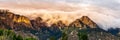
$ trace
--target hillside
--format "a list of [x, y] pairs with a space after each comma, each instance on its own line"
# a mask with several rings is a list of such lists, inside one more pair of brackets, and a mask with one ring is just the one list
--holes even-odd
[[[0, 29], [5, 29], [14, 31], [11, 33], [19, 34], [23, 34], [20, 36], [28, 36], [37, 38], [39, 40], [119, 40], [120, 38], [117, 36], [116, 36], [109, 32], [100, 28], [99, 27], [97, 24], [88, 17], [86, 16], [81, 17], [80, 19], [76, 19], [76, 20], [69, 24], [69, 26], [67, 26], [63, 23], [61, 22], [63, 21], [59, 21], [55, 23], [50, 26], [49, 27], [45, 21], [44, 23], [41, 17], [37, 17], [36, 19], [31, 20], [28, 18], [22, 15], [15, 14], [7, 10], [0, 10]], [[25, 39], [23, 38], [19, 40]], [[14, 39], [17, 40], [19, 39]], [[11, 34], [10, 36], [12, 36]]]

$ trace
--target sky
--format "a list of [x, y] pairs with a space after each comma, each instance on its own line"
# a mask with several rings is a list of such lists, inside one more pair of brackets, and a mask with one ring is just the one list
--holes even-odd
[[54, 23], [60, 21], [61, 19], [64, 23], [68, 24], [81, 17], [82, 16], [87, 16], [89, 17], [95, 22], [102, 28], [106, 30], [110, 28], [120, 28], [120, 0], [0, 0], [0, 9], [9, 9], [10, 11], [15, 13], [16, 14], [23, 15], [29, 17], [31, 19], [33, 19], [37, 17], [41, 17], [45, 20], [43, 21], [50, 20], [46, 22], [49, 24]]

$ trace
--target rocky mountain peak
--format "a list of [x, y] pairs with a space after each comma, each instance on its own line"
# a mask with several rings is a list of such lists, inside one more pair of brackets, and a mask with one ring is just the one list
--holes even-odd
[[30, 20], [26, 17], [22, 16], [17, 16], [19, 17], [15, 16], [14, 15], [14, 20], [12, 21], [19, 23], [23, 23], [30, 24]]
[[[3, 20], [7, 21], [7, 24], [14, 26], [14, 24], [21, 25], [21, 24], [26, 26], [27, 27], [35, 27], [35, 28], [47, 26], [47, 25], [44, 21], [43, 23], [43, 19], [40, 17], [35, 18], [37, 19], [31, 20], [28, 18], [24, 16], [18, 15], [8, 11], [9, 10], [0, 10], [1, 16], [0, 14], [0, 19], [5, 19]], [[97, 24], [92, 21], [88, 16], [85, 16], [81, 17], [81, 18], [76, 20], [69, 25], [69, 26], [76, 27], [85, 28], [89, 26], [91, 28], [96, 28], [97, 26]], [[51, 25], [52, 26], [62, 27], [66, 27], [66, 25], [61, 21], [59, 21]], [[10, 22], [10, 23], [9, 24], [9, 22]]]
[[31, 23], [33, 27], [34, 28], [39, 30], [41, 26], [42, 27], [47, 27], [47, 23], [43, 22], [43, 19], [40, 17], [35, 18], [37, 19], [31, 20]]
[[38, 22], [42, 22], [43, 20], [41, 17], [37, 17], [35, 20]]
[[19, 25], [24, 25], [26, 27], [30, 27], [28, 28], [32, 27], [31, 24], [30, 20], [28, 20], [30, 19], [24, 16], [18, 15], [8, 11], [9, 10], [0, 10], [0, 16], [1, 22], [5, 23], [6, 24], [12, 28], [13, 28]]
[[66, 27], [66, 25], [61, 21], [59, 21], [51, 25], [52, 26], [62, 27]]
[[80, 29], [89, 28], [96, 28], [97, 26], [97, 24], [91, 20], [88, 16], [82, 16], [81, 18], [74, 21], [70, 24], [70, 27], [80, 27]]
[[71, 27], [80, 27], [78, 28], [83, 29], [87, 27], [87, 25], [86, 25], [79, 19], [78, 19], [74, 21], [68, 26]]
[[91, 28], [96, 28], [97, 26], [98, 25], [87, 16], [82, 16], [80, 19], [82, 22], [83, 23], [87, 25]]

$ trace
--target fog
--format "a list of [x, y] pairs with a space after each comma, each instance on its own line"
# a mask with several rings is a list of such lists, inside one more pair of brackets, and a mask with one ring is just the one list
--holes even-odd
[[[5, 1], [0, 1], [1, 2], [0, 7], [0, 9], [7, 9], [16, 14], [23, 15], [31, 19], [31, 20], [36, 18], [37, 17], [41, 17], [43, 20], [44, 21], [48, 23], [50, 25], [59, 21], [62, 20], [64, 24], [65, 23], [66, 25], [70, 25], [69, 24], [77, 19], [78, 19], [83, 16], [87, 16], [96, 23], [100, 26], [100, 28], [107, 30], [107, 29], [112, 28], [120, 28], [120, 11], [119, 7], [120, 8], [119, 4], [120, 4], [118, 0], [116, 0], [112, 2], [113, 1], [109, 1], [107, 0], [103, 1], [102, 0], [103, 4], [100, 4], [100, 2], [97, 2], [100, 0], [95, 1], [95, 0], [90, 1], [88, 0], [85, 1], [81, 0], [80, 3], [75, 1], [73, 2], [72, 0], [70, 1], [54, 1], [56, 2], [50, 1], [48, 2], [44, 1], [46, 2], [41, 2], [39, 3], [35, 1], [30, 1], [32, 2], [27, 1], [24, 3], [25, 2], [20, 3], [12, 1], [12, 2], [7, 1], [3, 2]], [[111, 6], [112, 5], [114, 6]]]

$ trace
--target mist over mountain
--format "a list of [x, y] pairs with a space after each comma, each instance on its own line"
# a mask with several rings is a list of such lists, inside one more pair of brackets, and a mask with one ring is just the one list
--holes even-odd
[[[13, 36], [15, 35], [17, 37], [12, 37], [15, 38], [17, 40], [19, 39], [19, 35], [18, 38], [16, 34], [21, 35], [21, 37], [26, 37], [22, 39], [25, 39], [27, 36], [33, 38], [40, 40], [81, 40], [79, 39], [84, 40], [120, 40], [120, 0], [0, 0], [0, 40], [7, 39], [12, 36], [7, 35], [6, 36], [7, 32], [2, 32], [4, 31], [8, 31], [8, 35], [9, 33], [16, 33]], [[8, 36], [10, 36], [9, 37], [5, 37]], [[13, 39], [11, 38], [10, 38], [11, 40]], [[9, 31], [10, 29], [11, 31]], [[9, 34], [11, 35], [13, 34]], [[4, 37], [1, 37], [2, 36]]]
[[[29, 19], [28, 17], [21, 15], [15, 14], [11, 12], [8, 10], [0, 10], [0, 27], [1, 29], [5, 29], [14, 30], [12, 31], [17, 33], [15, 34], [25, 34], [21, 36], [27, 35], [25, 36], [31, 36], [37, 38], [39, 40], [44, 40], [51, 39], [51, 37], [54, 37], [55, 40], [60, 39], [60, 40], [65, 38], [66, 40], [69, 39], [67, 40], [71, 39], [72, 40], [77, 39], [75, 40], [82, 39], [86, 40], [90, 39], [89, 40], [93, 39], [96, 40], [100, 38], [100, 39], [104, 39], [105, 38], [106, 40], [110, 39], [114, 39], [115, 40], [115, 39], [119, 40], [119, 31], [120, 33], [119, 29], [114, 29], [116, 30], [112, 29], [107, 30], [109, 31], [101, 29], [99, 25], [98, 25], [87, 16], [82, 16], [81, 18], [77, 19], [76, 19], [68, 25], [65, 25], [67, 24], [62, 21], [64, 20], [61, 20], [57, 21], [52, 24], [49, 24], [40, 17], [38, 17], [34, 19]], [[92, 33], [96, 34], [98, 36], [94, 36]], [[80, 38], [80, 36], [82, 37], [86, 37], [84, 38]], [[105, 35], [104, 37], [101, 35]], [[95, 37], [100, 36], [97, 38]], [[65, 37], [66, 35], [67, 39]], [[85, 34], [80, 34], [83, 33]], [[98, 33], [100, 34], [97, 34]], [[107, 34], [109, 35], [106, 35]], [[90, 35], [92, 36], [89, 36]], [[91, 38], [92, 37], [94, 38]]]
[[[32, 10], [30, 11], [29, 9], [27, 14], [26, 11], [21, 11], [25, 13], [20, 13], [16, 11], [12, 10], [14, 11], [14, 13], [26, 16], [27, 17], [30, 19], [35, 19], [36, 17], [40, 17], [44, 20], [42, 21], [46, 21], [49, 25], [50, 23], [50, 25], [61, 20], [64, 21], [62, 22], [67, 24], [67, 25], [72, 22], [76, 19], [77, 19], [83, 16], [88, 16], [89, 17], [95, 22], [102, 28], [106, 30], [110, 28], [119, 28], [120, 24], [119, 26], [120, 22], [119, 20], [120, 20], [119, 16], [120, 14], [117, 12], [113, 10], [106, 8], [92, 7], [88, 7], [90, 6], [86, 7], [82, 7], [87, 9], [82, 9], [75, 11], [68, 12], [66, 11], [62, 11], [56, 10], [52, 11], [48, 10], [41, 10], [43, 9], [39, 10]], [[11, 9], [10, 11], [12, 11]]]
[[[49, 0], [38, 0], [40, 1], [36, 0], [37, 1], [30, 0], [32, 1], [28, 0], [24, 0], [26, 1], [20, 0], [19, 2], [12, 0], [13, 1], [3, 0], [5, 1], [0, 1], [1, 5], [0, 3], [0, 9], [8, 9], [12, 12], [16, 14], [23, 15], [29, 17], [31, 19], [35, 19], [35, 18], [40, 16], [45, 22], [46, 20], [48, 24], [52, 24], [59, 21], [59, 20], [63, 20], [63, 23], [66, 23], [67, 25], [72, 22], [76, 19], [80, 18], [82, 16], [87, 16], [89, 17], [94, 21], [102, 28], [106, 30], [110, 28], [120, 28], [120, 20], [119, 22], [120, 18], [120, 16], [119, 12], [120, 14], [119, 10], [120, 8], [119, 4], [120, 6], [119, 0], [111, 0], [113, 1], [105, 0], [91, 0], [93, 1], [87, 0], [78, 0], [80, 1], [76, 0], [59, 0], [61, 1], [56, 0], [52, 1], [54, 0], [47, 1]], [[69, 22], [68, 20], [69, 18]]]

